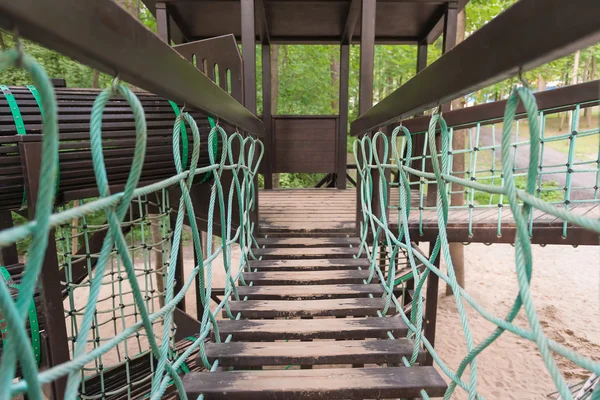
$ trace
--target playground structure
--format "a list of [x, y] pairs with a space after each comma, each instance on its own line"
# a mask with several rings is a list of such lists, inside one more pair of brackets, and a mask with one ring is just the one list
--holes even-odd
[[[509, 100], [450, 112], [445, 104], [452, 99], [600, 40], [595, 1], [522, 0], [452, 51], [460, 2], [315, 1], [305, 14], [297, 12], [302, 3], [274, 0], [146, 2], [157, 18], [158, 38], [112, 2], [98, 0], [85, 5], [73, 0], [1, 2], [0, 25], [150, 92], [131, 91], [117, 79], [105, 90], [54, 88], [33, 59], [14, 48], [1, 53], [0, 68], [16, 65], [30, 71], [34, 86], [2, 88], [0, 133], [2, 249], [0, 381], [0, 400], [25, 391], [30, 398], [52, 398], [119, 399], [131, 398], [334, 399], [450, 397], [455, 389], [477, 396], [476, 356], [506, 331], [535, 342], [562, 398], [575, 398], [552, 360], [555, 353], [599, 375], [600, 365], [547, 338], [541, 330], [529, 292], [532, 265], [530, 244], [598, 245], [600, 156], [582, 157], [577, 149], [600, 134], [600, 127], [580, 127], [581, 111], [598, 104], [598, 81], [532, 95], [526, 87], [515, 89]], [[338, 116], [278, 116], [270, 114], [269, 43], [341, 43], [340, 112]], [[514, 243], [520, 291], [508, 317], [491, 316], [455, 282], [448, 242]], [[374, 43], [417, 43], [420, 74], [372, 108]], [[434, 350], [439, 277], [453, 287], [469, 353], [461, 366], [447, 366]], [[360, 117], [351, 124], [358, 175], [357, 190], [345, 189], [349, 45], [359, 40], [361, 46]], [[270, 174], [277, 172], [326, 172], [337, 189], [269, 190]], [[499, 327], [482, 343], [473, 343], [465, 311], [467, 304]], [[263, 50], [263, 117], [256, 118], [255, 44], [258, 38]], [[571, 126], [565, 134], [547, 134], [545, 124], [558, 112], [570, 112]], [[425, 70], [427, 44], [443, 33], [445, 55]], [[226, 279], [222, 288], [211, 282], [216, 257], [221, 257]], [[521, 307], [526, 311], [529, 330], [511, 324]], [[452, 149], [452, 136], [466, 130], [466, 149]], [[25, 259], [19, 257], [16, 244], [32, 237]], [[30, 219], [27, 224], [13, 227], [12, 210]], [[454, 170], [452, 158], [465, 154], [465, 170]], [[554, 147], [566, 143], [568, 150], [558, 161], [552, 154]], [[219, 245], [202, 241], [202, 232], [222, 238]], [[195, 293], [195, 316], [190, 312], [185, 293]], [[465, 205], [454, 205], [448, 197], [464, 193]], [[547, 21], [560, 14], [561, 22], [551, 26], [531, 21]], [[265, 175], [265, 190], [257, 190], [257, 173]], [[385, 18], [402, 14], [405, 24], [393, 24]], [[440, 105], [431, 115], [408, 118]], [[428, 256], [417, 245], [430, 242]], [[449, 272], [439, 270], [441, 253]]]

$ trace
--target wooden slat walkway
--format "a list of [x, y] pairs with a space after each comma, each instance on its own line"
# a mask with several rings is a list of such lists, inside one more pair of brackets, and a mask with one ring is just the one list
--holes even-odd
[[[281, 235], [335, 235], [339, 236], [356, 235], [356, 189], [339, 190], [335, 189], [282, 189], [280, 190], [260, 190], [259, 195], [259, 231], [262, 236], [269, 235], [266, 244], [277, 239]], [[447, 230], [449, 241], [456, 242], [514, 243], [516, 230], [513, 216], [509, 207], [491, 207], [468, 209], [450, 209]], [[600, 244], [598, 235], [576, 226], [567, 225], [567, 236], [563, 238], [563, 220], [537, 210], [533, 213], [532, 243], [541, 244], [569, 244], [596, 245]], [[421, 217], [418, 207], [418, 200], [414, 199], [409, 222], [411, 239], [421, 241], [430, 241], [436, 239], [438, 231], [436, 210], [424, 209]], [[570, 205], [571, 212], [593, 218], [600, 219], [600, 203], [575, 203]], [[389, 210], [391, 228], [396, 232], [398, 223], [397, 211]], [[391, 196], [392, 204], [398, 200], [397, 189], [392, 189]], [[500, 237], [498, 233], [498, 220], [501, 224]]]
[[[435, 368], [418, 364], [410, 368], [387, 366], [402, 364], [402, 358], [411, 356], [415, 342], [404, 338], [407, 328], [393, 306], [388, 309], [387, 316], [379, 317], [386, 305], [383, 288], [376, 279], [369, 281], [368, 264], [365, 259], [339, 258], [339, 254], [356, 254], [356, 238], [334, 241], [323, 239], [327, 246], [318, 245], [319, 237], [302, 244], [302, 238], [286, 237], [261, 243], [268, 246], [262, 254], [270, 254], [274, 259], [250, 262], [252, 272], [243, 273], [243, 280], [252, 286], [238, 286], [239, 297], [249, 297], [244, 301], [229, 301], [229, 307], [234, 316], [241, 312], [241, 320], [218, 320], [220, 343], [215, 340], [216, 331], [212, 331], [212, 341], [205, 346], [209, 362], [219, 361], [220, 371], [186, 374], [183, 379], [187, 395], [194, 398], [202, 394], [207, 399], [248, 399], [295, 400], [399, 398], [420, 397], [424, 388], [432, 398], [442, 396], [447, 386]], [[418, 362], [423, 362], [425, 353], [420, 349]], [[221, 342], [231, 335], [232, 341]]]

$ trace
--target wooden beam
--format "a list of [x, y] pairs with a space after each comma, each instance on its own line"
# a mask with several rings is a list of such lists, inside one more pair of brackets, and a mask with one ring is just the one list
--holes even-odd
[[600, 41], [600, 25], [597, 21], [597, 0], [577, 0], [573, 2], [565, 2], [561, 0], [521, 0], [508, 9], [393, 93], [352, 123], [351, 134], [358, 135], [399, 120], [516, 75], [520, 71], [526, 71]]
[[[600, 80], [593, 81], [535, 93], [534, 95], [540, 111], [548, 110], [552, 110], [552, 113], [567, 111], [575, 108], [575, 104], [595, 101], [599, 99]], [[480, 121], [486, 121], [488, 124], [502, 122], [507, 100], [503, 100], [494, 102], [478, 105], [448, 112], [444, 114], [444, 118], [449, 127], [460, 127], [460, 129], [465, 129], [473, 127]], [[428, 129], [430, 119], [429, 115], [403, 121], [403, 125], [412, 133], [422, 132]], [[521, 103], [516, 110], [516, 119], [521, 119], [526, 117], [524, 107]], [[596, 104], [588, 104], [591, 106]]]
[[[373, 101], [373, 83], [374, 61], [375, 20], [376, 14], [376, 0], [362, 0], [361, 19], [361, 31], [359, 87], [359, 114], [362, 114], [372, 107]], [[356, 190], [356, 228], [359, 233], [360, 225], [362, 220], [361, 199], [361, 190]], [[357, 175], [357, 188], [362, 184], [359, 175]], [[359, 159], [355, 161], [359, 164], [361, 161], [359, 153]]]
[[423, 26], [420, 31], [419, 36], [421, 41], [423, 41], [428, 44], [432, 43], [439, 35], [439, 31], [438, 26], [442, 26], [447, 5], [445, 4], [441, 4]]
[[347, 144], [349, 104], [349, 64], [350, 48], [349, 44], [342, 44], [340, 47], [340, 64], [339, 87], [339, 121], [337, 169], [336, 185], [338, 189], [346, 189]]
[[272, 176], [274, 165], [275, 156], [273, 150], [273, 137], [272, 114], [272, 105], [271, 74], [271, 54], [270, 45], [266, 44], [262, 44], [262, 84], [263, 106], [263, 123], [265, 127], [265, 137], [263, 142], [265, 147], [264, 160], [263, 158], [264, 172], [264, 185], [265, 189], [272, 189]]
[[[180, 44], [186, 42], [188, 39], [182, 30], [183, 25], [179, 24], [182, 21], [176, 20], [173, 15], [169, 16], [169, 21], [170, 37], [172, 41], [176, 44]], [[152, 0], [141, 0], [144, 4], [157, 20], [158, 25], [158, 4], [161, 3], [168, 5], [165, 3], [171, 3], [170, 1]]]
[[428, 45], [426, 41], [423, 41], [418, 44], [417, 49], [417, 57], [416, 72], [417, 74], [427, 67], [427, 63], [428, 49]]
[[166, 3], [162, 2], [157, 2], [155, 16], [156, 20], [157, 36], [164, 42], [169, 45], [171, 41], [170, 34], [170, 17], [167, 8]]
[[244, 88], [244, 104], [248, 110], [254, 114], [257, 112], [256, 97], [256, 70], [255, 25], [255, 14], [254, 9], [255, 7], [254, 0], [241, 0], [242, 45], [242, 53], [244, 68], [243, 80]]
[[361, 0], [352, 0], [350, 4], [349, 9], [341, 39], [341, 44], [351, 44], [352, 40], [353, 33], [360, 15], [361, 9]]
[[270, 40], [268, 25], [265, 8], [263, 0], [255, 0], [255, 17], [259, 22], [258, 26], [261, 44], [265, 45], [265, 44], [269, 45], [271, 41]]
[[375, 18], [376, 10], [376, 0], [362, 0], [361, 34], [360, 53], [360, 65], [359, 102], [359, 114], [362, 114], [372, 107], [373, 101], [373, 85], [374, 63]]
[[18, 30], [19, 34], [112, 76], [119, 75], [122, 80], [161, 96], [207, 113], [243, 130], [259, 135], [265, 134], [262, 122], [175, 51], [118, 5], [109, 0], [57, 0], [50, 2], [43, 0], [0, 0], [0, 27], [11, 31]]

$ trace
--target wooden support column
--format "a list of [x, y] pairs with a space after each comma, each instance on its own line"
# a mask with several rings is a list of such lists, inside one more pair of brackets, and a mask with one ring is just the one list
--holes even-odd
[[171, 41], [170, 34], [170, 19], [166, 3], [164, 2], [156, 2], [156, 24], [157, 34], [160, 39], [164, 42], [170, 45]]
[[[453, 48], [456, 44], [456, 38], [458, 14], [458, 6], [456, 2], [452, 2], [447, 4], [446, 10], [444, 16], [443, 48], [443, 54], [445, 54]], [[435, 206], [436, 202], [438, 188], [436, 184], [429, 184], [426, 205], [429, 206]], [[446, 103], [441, 106], [442, 113], [450, 111], [451, 107], [451, 103]], [[436, 147], [439, 152], [441, 148], [441, 144], [440, 137], [436, 135]], [[430, 162], [426, 164], [427, 172], [433, 172], [433, 170]]]
[[[360, 59], [359, 86], [359, 114], [362, 114], [371, 108], [373, 104], [373, 83], [374, 61], [375, 23], [376, 0], [362, 0], [361, 19]], [[356, 211], [356, 215], [357, 231], [359, 231], [362, 218], [360, 190], [357, 190]], [[360, 176], [357, 176], [357, 188], [360, 184]]]
[[[46, 323], [44, 335], [47, 343], [45, 356], [49, 367], [54, 366], [68, 362], [70, 358], [65, 316], [62, 293], [61, 274], [64, 280], [64, 272], [59, 269], [54, 229], [51, 229], [48, 235], [48, 243], [43, 262], [41, 273], [38, 281], [41, 286], [41, 303]], [[25, 183], [28, 211], [28, 216], [31, 221], [35, 220], [35, 211], [40, 181], [40, 174], [42, 154], [42, 142], [21, 143], [19, 145], [19, 150]], [[55, 380], [45, 388], [45, 394], [52, 399], [63, 399], [66, 386], [66, 377]]]
[[339, 121], [337, 170], [336, 187], [339, 189], [346, 189], [346, 184], [347, 147], [348, 121], [348, 115], [349, 111], [348, 107], [349, 97], [349, 62], [350, 48], [349, 44], [342, 43], [340, 47], [340, 65], [339, 88]]
[[[428, 45], [425, 38], [418, 44], [417, 49], [417, 55], [416, 72], [417, 74], [427, 67], [427, 63]], [[413, 137], [413, 141], [412, 145], [413, 151], [413, 156], [422, 155], [422, 153], [424, 142], [424, 135], [420, 134]], [[409, 177], [411, 183], [420, 181], [420, 177], [411, 174]], [[420, 189], [418, 185], [416, 185], [412, 188], [417, 191]], [[420, 168], [420, 163], [419, 166], [413, 164], [413, 168], [416, 167]], [[422, 116], [422, 113], [417, 114]]]
[[[434, 347], [435, 341], [436, 323], [437, 313], [438, 297], [439, 277], [431, 271], [427, 278], [425, 321], [424, 333], [425, 337], [430, 343], [432, 347]], [[433, 365], [433, 359], [430, 353], [427, 351], [425, 365], [429, 366]], [[440, 262], [440, 251], [435, 259], [436, 260], [430, 260], [435, 267], [439, 268]], [[431, 252], [435, 245], [435, 241], [429, 242], [429, 256], [431, 259]]]
[[[6, 266], [18, 263], [18, 254], [16, 244], [13, 244], [8, 246], [0, 248], [0, 265]], [[8, 229], [13, 227], [12, 212], [7, 210], [2, 210], [0, 213], [0, 230]]]
[[244, 106], [255, 115], [257, 111], [256, 101], [256, 51], [255, 47], [256, 43], [255, 18], [255, 7], [254, 0], [241, 0], [242, 49], [243, 66]]
[[[443, 47], [443, 54], [445, 54], [456, 46], [456, 40], [458, 17], [458, 3], [448, 3], [444, 17]], [[450, 111], [451, 107], [450, 103], [445, 103], [447, 104], [442, 105], [442, 112]]]
[[265, 152], [265, 158], [263, 161], [265, 166], [264, 173], [264, 183], [265, 189], [272, 189], [272, 175], [274, 168], [274, 164], [275, 156], [273, 151], [274, 149], [274, 142], [272, 126], [271, 71], [271, 56], [270, 45], [267, 43], [262, 43], [262, 84], [263, 106], [263, 122], [265, 129], [265, 136], [264, 140]]

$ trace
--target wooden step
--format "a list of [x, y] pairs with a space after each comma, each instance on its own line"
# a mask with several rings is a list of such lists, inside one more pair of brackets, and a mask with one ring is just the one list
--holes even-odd
[[218, 320], [218, 326], [221, 340], [225, 340], [229, 334], [233, 334], [233, 340], [240, 341], [286, 340], [342, 339], [387, 338], [388, 331], [396, 337], [405, 336], [408, 330], [401, 318], [397, 316], [382, 318], [349, 318], [302, 320], [298, 319], [282, 320]]
[[332, 247], [349, 247], [351, 246], [357, 248], [360, 243], [360, 239], [356, 237], [312, 237], [308, 238], [294, 237], [287, 237], [285, 238], [258, 238], [257, 242], [259, 246], [265, 246], [268, 248], [309, 248]]
[[[355, 271], [323, 271], [289, 272], [276, 271], [272, 272], [257, 272], [243, 273], [244, 281], [248, 284], [253, 281], [255, 286], [268, 285], [317, 285], [340, 284], [363, 284], [369, 277], [369, 270], [357, 270]], [[371, 283], [379, 281], [376, 274], [374, 274]]]
[[184, 376], [183, 382], [187, 395], [195, 398], [203, 393], [205, 399], [252, 400], [282, 400], [362, 399], [383, 398], [406, 398], [421, 397], [420, 393], [424, 388], [431, 397], [438, 397], [443, 395], [446, 389], [446, 384], [434, 367], [415, 366], [410, 368], [399, 367], [381, 368], [350, 368], [246, 371], [189, 373]]
[[358, 247], [325, 247], [323, 248], [266, 248], [254, 249], [252, 252], [255, 257], [261, 257], [265, 260], [284, 259], [325, 259], [348, 258], [352, 259], [358, 252]]
[[[240, 311], [243, 318], [278, 318], [286, 317], [349, 316], [361, 317], [366, 316], [377, 316], [377, 310], [383, 310], [385, 303], [385, 299], [381, 298], [358, 298], [354, 299], [301, 300], [259, 300], [237, 301], [230, 301], [230, 309], [234, 316]], [[396, 314], [396, 310], [392, 303], [388, 310], [388, 314]], [[223, 315], [225, 318], [226, 314], [224, 309]]]
[[363, 269], [369, 268], [369, 261], [366, 259], [318, 259], [312, 260], [308, 260], [273, 260], [251, 261], [249, 262], [251, 271], [252, 270], [258, 269], [258, 271], [306, 271], [329, 270], [357, 270], [359, 267]]
[[295, 285], [269, 286], [238, 286], [238, 293], [241, 299], [246, 296], [251, 300], [303, 300], [333, 298], [347, 298], [368, 297], [370, 293], [375, 297], [381, 297], [384, 292], [383, 287], [379, 284], [372, 284], [366, 285], [362, 284], [339, 284], [337, 285], [317, 285], [309, 286], [305, 285], [301, 286]]
[[[414, 346], [414, 341], [403, 339], [393, 340], [389, 339], [379, 340], [369, 340], [321, 341], [311, 342], [247, 342], [207, 343], [206, 348], [206, 354], [211, 363], [218, 359], [221, 366], [242, 367], [251, 367], [271, 365], [302, 365], [335, 364], [367, 364], [402, 363], [402, 357], [411, 357]], [[202, 360], [197, 360], [197, 365], [202, 365]], [[425, 353], [421, 351], [419, 357], [423, 357]]]

